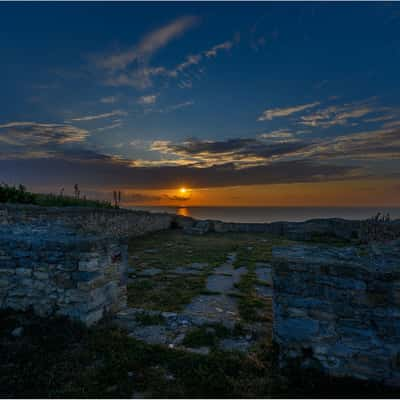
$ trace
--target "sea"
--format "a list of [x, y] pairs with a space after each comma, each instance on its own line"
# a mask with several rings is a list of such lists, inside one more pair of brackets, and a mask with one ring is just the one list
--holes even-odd
[[392, 219], [400, 218], [400, 207], [186, 207], [156, 206], [152, 207], [148, 206], [132, 206], [131, 209], [144, 210], [152, 212], [166, 212], [191, 217], [198, 219], [207, 219], [218, 220], [226, 222], [259, 223], [283, 221], [290, 221], [297, 222], [320, 218], [341, 218], [353, 220], [360, 220], [370, 218], [379, 213], [389, 214]]

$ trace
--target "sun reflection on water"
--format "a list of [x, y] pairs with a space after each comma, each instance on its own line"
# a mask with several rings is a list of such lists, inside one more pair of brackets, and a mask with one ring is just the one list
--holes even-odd
[[190, 217], [190, 212], [188, 208], [186, 207], [179, 207], [176, 212], [177, 215], [186, 217]]

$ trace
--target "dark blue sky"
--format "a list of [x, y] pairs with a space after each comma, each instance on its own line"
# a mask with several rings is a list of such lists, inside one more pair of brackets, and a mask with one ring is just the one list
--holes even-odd
[[[395, 203], [399, 200], [397, 183], [400, 151], [400, 4], [395, 3], [108, 3], [0, 3], [1, 92], [0, 99], [0, 179], [12, 183], [22, 182], [35, 189], [54, 190], [80, 180], [90, 193], [98, 195], [114, 186], [142, 195], [145, 203], [148, 191], [164, 191], [184, 184], [194, 188], [220, 188], [257, 186], [257, 191], [268, 204], [268, 185], [306, 183], [320, 190], [321, 181], [340, 186], [340, 182], [381, 182]], [[147, 200], [155, 200], [154, 193]]]

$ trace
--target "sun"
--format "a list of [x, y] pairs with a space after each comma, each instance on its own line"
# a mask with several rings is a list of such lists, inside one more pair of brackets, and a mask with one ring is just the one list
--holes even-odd
[[184, 187], [181, 187], [179, 190], [181, 194], [186, 194], [188, 191], [188, 189]]

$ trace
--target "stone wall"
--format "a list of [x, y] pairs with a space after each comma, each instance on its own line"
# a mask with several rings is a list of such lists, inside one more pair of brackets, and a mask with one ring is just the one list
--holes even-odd
[[126, 307], [127, 251], [126, 238], [169, 228], [173, 217], [167, 214], [152, 214], [144, 212], [132, 212], [124, 210], [107, 210], [76, 208], [46, 208], [31, 206], [20, 206], [2, 205], [0, 209], [0, 308], [9, 308], [17, 310], [26, 310], [32, 308], [38, 315], [65, 315], [89, 325], [99, 320], [108, 313], [113, 313]]
[[70, 229], [79, 234], [94, 234], [102, 236], [125, 238], [128, 236], [139, 236], [151, 232], [168, 229], [170, 228], [175, 216], [171, 214], [163, 213], [151, 213], [143, 211], [133, 211], [125, 209], [105, 209], [82, 207], [43, 207], [27, 205], [4, 204], [0, 206], [0, 225], [13, 225], [17, 224], [30, 225], [34, 225], [39, 229], [49, 229], [60, 226]]
[[[285, 222], [287, 221], [268, 223], [232, 223], [213, 220], [199, 221], [189, 217], [175, 217], [175, 224], [189, 234], [204, 234], [209, 232], [224, 233], [232, 232], [253, 233], [266, 233], [285, 237], [292, 240], [312, 240], [317, 241], [324, 238], [334, 238], [344, 240], [357, 240], [363, 242], [367, 242], [371, 239], [369, 230], [371, 227], [369, 221], [349, 220], [338, 218], [314, 219], [302, 222]], [[383, 231], [379, 239], [388, 238], [392, 239], [400, 237], [400, 220], [394, 220], [389, 222], [375, 225], [372, 227], [377, 231]]]
[[274, 298], [274, 340], [279, 346], [282, 361], [298, 357], [303, 360], [304, 365], [314, 365], [335, 376], [348, 376], [379, 381], [389, 385], [400, 386], [400, 241], [381, 245], [343, 248], [297, 245], [273, 250], [274, 261], [273, 268]]

